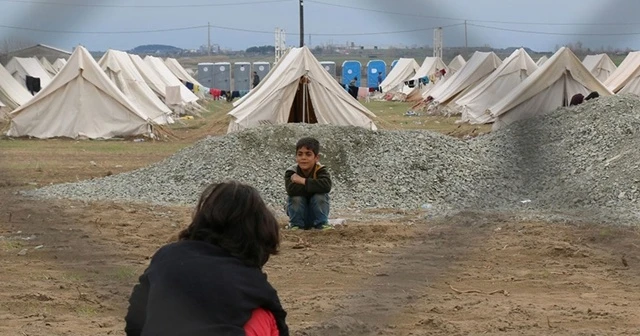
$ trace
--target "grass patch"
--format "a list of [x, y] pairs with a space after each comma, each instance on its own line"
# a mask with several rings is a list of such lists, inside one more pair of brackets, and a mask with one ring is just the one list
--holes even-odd
[[81, 304], [74, 307], [74, 312], [80, 316], [85, 317], [93, 317], [97, 315], [98, 315], [98, 309], [94, 307], [89, 305], [83, 304]]
[[138, 275], [138, 270], [132, 267], [128, 266], [121, 266], [116, 268], [111, 271], [109, 277], [116, 280], [124, 282], [132, 281], [136, 279]]
[[4, 240], [0, 240], [0, 250], [4, 252], [11, 252], [22, 248], [23, 244], [19, 241], [2, 239]]

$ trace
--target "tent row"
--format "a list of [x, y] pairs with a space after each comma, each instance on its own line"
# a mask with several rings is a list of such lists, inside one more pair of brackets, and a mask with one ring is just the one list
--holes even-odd
[[[30, 136], [38, 138], [64, 137], [109, 138], [153, 133], [155, 127], [173, 122], [172, 116], [179, 113], [203, 111], [197, 95], [186, 87], [185, 82], [198, 83], [173, 59], [164, 60], [148, 55], [144, 60], [136, 55], [130, 55], [122, 51], [110, 50], [97, 62], [84, 47], [78, 46], [67, 62], [57, 61], [50, 65], [52, 69], [60, 68], [53, 77], [48, 77], [46, 68], [33, 63], [36, 59], [12, 59], [7, 65], [7, 69], [0, 66], [0, 101], [11, 110], [8, 136]], [[26, 90], [26, 76], [40, 77], [41, 88], [36, 94]]]
[[581, 94], [585, 96], [596, 91], [601, 97], [624, 91], [621, 87], [626, 87], [629, 92], [635, 84], [634, 79], [639, 77], [640, 62], [633, 53], [627, 57], [629, 66], [616, 69], [615, 65], [606, 54], [588, 56], [582, 62], [567, 48], [561, 48], [550, 58], [534, 62], [524, 49], [518, 49], [504, 60], [500, 60], [493, 52], [476, 52], [457, 72], [448, 75], [430, 89], [423, 92], [421, 105], [433, 113], [442, 113], [461, 116], [460, 121], [475, 124], [493, 123], [493, 128], [498, 129], [518, 120], [548, 112], [560, 106], [567, 106], [574, 95]]

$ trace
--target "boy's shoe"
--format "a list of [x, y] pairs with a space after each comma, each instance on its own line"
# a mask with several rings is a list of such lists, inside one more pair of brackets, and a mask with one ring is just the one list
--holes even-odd
[[330, 230], [334, 229], [334, 227], [326, 223], [323, 224], [315, 227], [314, 227], [315, 229], [320, 230]]
[[300, 230], [301, 228], [297, 226], [289, 224], [286, 227], [287, 230]]

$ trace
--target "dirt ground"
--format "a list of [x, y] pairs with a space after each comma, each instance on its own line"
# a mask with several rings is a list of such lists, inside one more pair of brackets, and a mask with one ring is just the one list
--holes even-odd
[[[280, 256], [272, 258], [265, 269], [289, 313], [288, 323], [295, 335], [640, 335], [640, 228], [590, 224], [517, 222], [509, 216], [468, 213], [437, 221], [422, 213], [399, 214], [390, 210], [373, 213], [342, 214], [348, 225], [326, 232], [284, 232]], [[133, 204], [91, 203], [63, 200], [37, 201], [21, 197], [17, 191], [42, 185], [91, 178], [133, 169], [160, 160], [211, 129], [186, 128], [178, 131], [186, 140], [168, 145], [155, 143], [0, 140], [0, 151], [0, 335], [122, 335], [128, 295], [151, 255], [189, 222], [190, 208]]]

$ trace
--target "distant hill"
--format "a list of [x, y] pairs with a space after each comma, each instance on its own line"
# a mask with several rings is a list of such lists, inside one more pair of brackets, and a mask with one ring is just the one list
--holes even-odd
[[165, 55], [176, 54], [183, 54], [186, 50], [172, 46], [167, 45], [153, 44], [148, 45], [144, 45], [138, 46], [128, 52], [135, 54], [161, 54]]

